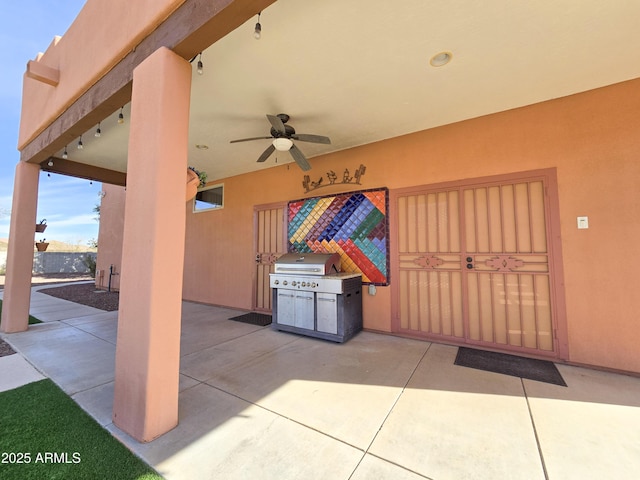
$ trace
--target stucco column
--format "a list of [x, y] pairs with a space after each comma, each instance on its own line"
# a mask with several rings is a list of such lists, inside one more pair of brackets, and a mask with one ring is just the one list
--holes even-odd
[[165, 47], [152, 54], [134, 70], [128, 154], [127, 181], [120, 290], [113, 419], [117, 426], [141, 442], [148, 442], [175, 427], [178, 422], [178, 397], [182, 286], [185, 236], [185, 205], [191, 72], [190, 64]]
[[7, 255], [6, 274], [1, 321], [0, 327], [3, 332], [10, 333], [18, 332], [27, 330], [30, 304], [31, 283], [33, 264], [35, 228], [37, 209], [38, 188], [40, 165], [20, 162], [16, 167], [8, 249]]

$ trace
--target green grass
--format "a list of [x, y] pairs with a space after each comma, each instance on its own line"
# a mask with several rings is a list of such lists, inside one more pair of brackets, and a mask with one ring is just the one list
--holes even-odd
[[[99, 479], [154, 480], [162, 478], [105, 430], [48, 378], [0, 394], [0, 478], [4, 480], [55, 479]], [[28, 463], [15, 463], [20, 456], [25, 462], [28, 454]]]
[[[42, 322], [42, 321], [31, 315], [29, 315], [29, 319], [28, 324], [32, 325], [33, 324], [43, 323]], [[0, 314], [1, 316], [2, 308], [2, 300], [0, 300]]]

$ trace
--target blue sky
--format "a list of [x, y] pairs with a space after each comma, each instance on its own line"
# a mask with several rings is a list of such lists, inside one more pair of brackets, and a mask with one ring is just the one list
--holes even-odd
[[[55, 35], [63, 35], [84, 5], [85, 0], [23, 0], [18, 2], [0, 1], [0, 64], [4, 66], [0, 76], [0, 238], [8, 238], [15, 166], [19, 160], [17, 145], [21, 103], [22, 79], [28, 60], [34, 59], [38, 52], [45, 52]], [[40, 173], [37, 220], [46, 219], [48, 226], [44, 236], [49, 240], [56, 240], [85, 245], [90, 239], [97, 239], [98, 226], [93, 209], [100, 201], [101, 184], [59, 175]]]

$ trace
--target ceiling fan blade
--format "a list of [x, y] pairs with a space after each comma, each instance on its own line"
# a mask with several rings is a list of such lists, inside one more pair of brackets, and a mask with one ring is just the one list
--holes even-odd
[[262, 137], [256, 137], [240, 139], [230, 141], [230, 143], [235, 143], [249, 141], [257, 140], [262, 139], [271, 139], [274, 137], [269, 136], [266, 136]]
[[294, 143], [289, 151], [294, 159], [298, 165], [303, 171], [307, 171], [311, 169], [311, 166], [302, 152], [298, 148]]
[[291, 138], [302, 141], [306, 142], [326, 144], [331, 144], [329, 137], [319, 135], [307, 134], [293, 134]]
[[268, 115], [266, 115], [273, 128], [278, 132], [282, 134], [286, 134], [286, 130], [284, 124], [280, 118], [279, 117], [267, 114]]
[[270, 144], [261, 155], [258, 159], [257, 162], [262, 162], [266, 161], [269, 156], [275, 151], [275, 148], [273, 144]]

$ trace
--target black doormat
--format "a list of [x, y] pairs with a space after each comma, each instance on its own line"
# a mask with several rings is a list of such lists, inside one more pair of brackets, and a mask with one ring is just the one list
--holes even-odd
[[259, 326], [266, 326], [272, 323], [272, 319], [271, 315], [264, 314], [252, 312], [238, 316], [228, 319], [231, 320], [246, 323]]
[[522, 357], [506, 354], [460, 347], [457, 354], [454, 364], [471, 368], [509, 375], [562, 386], [567, 386], [563, 378], [553, 362]]

